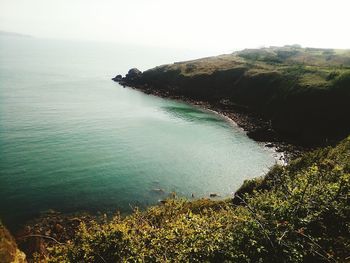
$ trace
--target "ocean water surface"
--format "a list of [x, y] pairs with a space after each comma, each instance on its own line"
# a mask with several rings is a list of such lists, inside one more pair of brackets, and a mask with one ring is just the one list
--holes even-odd
[[125, 74], [129, 68], [136, 66], [142, 70], [161, 64], [209, 55], [191, 51], [125, 46], [109, 43], [97, 43], [49, 40], [34, 38], [0, 37], [0, 216], [8, 225], [20, 224], [46, 210], [51, 209], [68, 213], [77, 211], [106, 212], [114, 211], [129, 212], [133, 206], [146, 207], [165, 198], [172, 192], [185, 197], [205, 197], [214, 192], [227, 197], [242, 184], [243, 180], [261, 175], [275, 162], [272, 153], [250, 139], [238, 128], [216, 115], [182, 103], [151, 96], [129, 88], [123, 88], [109, 79], [118, 73]]

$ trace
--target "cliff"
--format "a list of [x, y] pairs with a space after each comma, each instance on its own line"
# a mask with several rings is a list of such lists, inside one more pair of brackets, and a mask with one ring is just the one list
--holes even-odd
[[163, 96], [188, 99], [193, 102], [204, 101], [220, 111], [235, 112], [253, 115], [266, 121], [264, 127], [246, 127], [252, 138], [270, 141], [279, 137], [283, 139], [297, 144], [310, 145], [322, 145], [345, 138], [350, 132], [350, 109], [348, 105], [350, 100], [350, 51], [346, 50], [303, 48], [296, 46], [285, 46], [246, 50], [218, 56], [160, 66], [141, 72], [136, 69], [131, 69], [124, 79], [119, 76], [114, 79], [124, 86], [131, 86], [149, 93]]

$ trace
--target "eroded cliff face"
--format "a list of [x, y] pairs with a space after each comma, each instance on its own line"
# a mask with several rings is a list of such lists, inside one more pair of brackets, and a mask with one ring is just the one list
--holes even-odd
[[[241, 111], [255, 114], [267, 121], [271, 125], [266, 128], [271, 128], [286, 140], [300, 144], [319, 146], [326, 145], [331, 141], [337, 141], [346, 137], [350, 132], [350, 109], [348, 105], [350, 98], [350, 50], [334, 50], [302, 48], [290, 46], [279, 48], [266, 48], [255, 50], [246, 50], [230, 54], [159, 66], [141, 73], [138, 69], [131, 69], [124, 78], [115, 78], [122, 86], [129, 86], [142, 90], [146, 93], [168, 97], [188, 98], [193, 101], [205, 101], [224, 111]], [[257, 131], [253, 130], [253, 134], [257, 134]]]
[[3, 263], [27, 263], [26, 256], [22, 251], [20, 251], [17, 245], [15, 240], [10, 233], [0, 221], [0, 262]]

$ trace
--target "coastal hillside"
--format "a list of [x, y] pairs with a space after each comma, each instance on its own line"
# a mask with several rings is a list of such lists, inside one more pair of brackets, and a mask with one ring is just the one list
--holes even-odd
[[171, 199], [158, 206], [153, 206], [144, 212], [136, 211], [128, 217], [115, 216], [113, 220], [84, 220], [84, 217], [73, 219], [81, 222], [79, 227], [67, 237], [61, 240], [59, 238], [64, 230], [57, 230], [55, 224], [45, 225], [37, 225], [36, 235], [50, 233], [59, 240], [45, 239], [46, 251], [40, 257], [50, 262], [221, 262], [348, 262], [350, 247], [350, 136], [335, 147], [329, 147], [308, 153], [285, 166], [276, 166], [264, 177], [246, 181], [236, 193], [233, 199], [218, 201], [203, 199], [191, 202], [183, 200]]
[[152, 94], [189, 100], [193, 102], [200, 101], [211, 104], [211, 108], [226, 112], [238, 112], [252, 114], [266, 121], [264, 126], [248, 130], [251, 137], [258, 140], [272, 141], [279, 137], [285, 140], [299, 144], [312, 145], [324, 145], [332, 141], [338, 141], [350, 133], [350, 50], [343, 50], [308, 48], [302, 48], [294, 44], [293, 46], [273, 47], [258, 49], [247, 49], [230, 54], [159, 66], [142, 73], [135, 69], [130, 70], [126, 77], [118, 76], [114, 79], [124, 85], [134, 87]]
[[26, 257], [24, 253], [18, 249], [18, 247], [14, 238], [10, 233], [5, 227], [1, 221], [0, 222], [0, 262], [7, 263], [9, 262], [14, 263], [27, 263]]

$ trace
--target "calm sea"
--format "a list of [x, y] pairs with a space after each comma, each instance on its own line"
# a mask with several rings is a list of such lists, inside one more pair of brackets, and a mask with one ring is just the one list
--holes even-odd
[[227, 197], [242, 184], [243, 180], [261, 175], [274, 163], [273, 154], [249, 138], [238, 128], [215, 115], [182, 103], [150, 96], [128, 88], [123, 88], [109, 79], [118, 73], [125, 74], [130, 67], [137, 67], [143, 70], [161, 64], [209, 55], [199, 52], [120, 45], [109, 43], [97, 43], [49, 40], [34, 38], [0, 37], [0, 219], [11, 225], [22, 223], [49, 209], [65, 212], [87, 211], [91, 212], [130, 211], [132, 206], [146, 207], [166, 197], [172, 192], [185, 197], [204, 197], [214, 192]]

